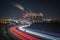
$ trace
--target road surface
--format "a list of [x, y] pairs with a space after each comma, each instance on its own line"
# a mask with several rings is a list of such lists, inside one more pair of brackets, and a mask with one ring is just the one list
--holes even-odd
[[41, 39], [34, 36], [28, 34], [16, 29], [18, 27], [14, 26], [10, 28], [10, 32], [18, 38], [22, 40], [41, 40]]
[[[21, 40], [43, 40], [40, 38], [36, 37], [38, 34], [38, 36], [44, 38], [42, 39], [46, 38], [45, 40], [60, 40], [60, 38], [59, 38], [52, 36], [40, 33], [41, 34], [33, 32], [28, 30], [29, 31], [23, 32], [25, 31], [19, 30], [18, 31], [17, 26], [13, 26], [10, 28], [10, 32], [14, 35]], [[29, 35], [31, 34], [34, 34], [32, 35]], [[31, 33], [29, 34], [27, 34], [29, 33]], [[34, 37], [33, 35], [35, 35]], [[27, 32], [27, 33], [26, 33], [26, 32]]]

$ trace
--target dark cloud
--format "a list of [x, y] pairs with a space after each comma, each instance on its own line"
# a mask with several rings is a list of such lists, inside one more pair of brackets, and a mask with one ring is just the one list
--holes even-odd
[[0, 12], [1, 10], [0, 14], [1, 12], [0, 17], [4, 16], [11, 17], [15, 16], [18, 17], [18, 16], [21, 11], [22, 10], [20, 10], [17, 8], [11, 5], [11, 3], [15, 3], [14, 2], [21, 4], [25, 9], [25, 10], [29, 10], [30, 9], [35, 12], [43, 12], [41, 13], [45, 14], [46, 17], [56, 19], [60, 19], [60, 15], [59, 17], [60, 13], [60, 1], [56, 0], [49, 0], [51, 1], [47, 0], [0, 0]]

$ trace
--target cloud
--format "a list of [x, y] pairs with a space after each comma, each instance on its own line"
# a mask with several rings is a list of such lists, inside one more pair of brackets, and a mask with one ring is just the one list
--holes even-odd
[[21, 10], [24, 10], [24, 6], [23, 8], [20, 4], [17, 3], [14, 3], [13, 5]]

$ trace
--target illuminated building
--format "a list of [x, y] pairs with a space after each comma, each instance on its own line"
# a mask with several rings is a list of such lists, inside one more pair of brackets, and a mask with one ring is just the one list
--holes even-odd
[[30, 12], [26, 12], [23, 16], [23, 18], [29, 20], [31, 22], [41, 22], [43, 17], [43, 14], [41, 13], [33, 13], [32, 11]]

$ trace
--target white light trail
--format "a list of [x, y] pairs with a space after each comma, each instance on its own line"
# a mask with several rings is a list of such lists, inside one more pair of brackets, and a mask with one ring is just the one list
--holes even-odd
[[59, 38], [52, 36], [40, 33], [36, 32], [26, 29], [23, 28], [27, 27], [31, 25], [22, 25], [24, 26], [19, 26], [18, 29], [22, 31], [27, 32], [27, 33], [35, 35], [40, 37], [49, 39], [54, 40], [60, 40], [60, 38]]
[[45, 34], [34, 32], [35, 31], [26, 30], [26, 32], [32, 34], [40, 37], [49, 39], [54, 40], [60, 39], [60, 38], [58, 38], [51, 36]]

